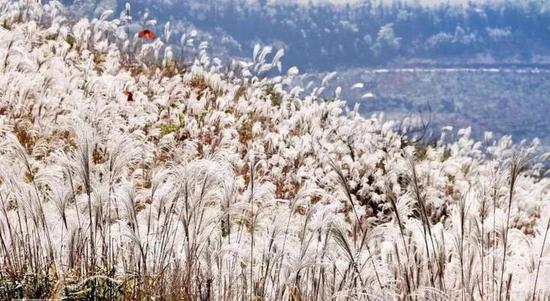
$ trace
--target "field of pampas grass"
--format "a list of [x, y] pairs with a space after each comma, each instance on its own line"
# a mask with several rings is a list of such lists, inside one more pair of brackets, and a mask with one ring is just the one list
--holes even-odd
[[[197, 57], [187, 63], [174, 59], [175, 47], [158, 38], [150, 42], [128, 34], [130, 6], [116, 18], [108, 11], [96, 20], [71, 20], [61, 3], [48, 2], [0, 0], [0, 299], [43, 298], [70, 300], [550, 300], [550, 179], [546, 170], [549, 156], [538, 152], [538, 141], [514, 146], [509, 136], [498, 140], [473, 141], [469, 129], [459, 130], [457, 142], [415, 143], [395, 130], [396, 123], [379, 118], [367, 119], [346, 108], [344, 100], [325, 101], [289, 85], [295, 69], [286, 76], [268, 78], [263, 75], [278, 66], [283, 53], [272, 54], [269, 47], [256, 47], [252, 62], [227, 65], [209, 57], [206, 44], [197, 45]], [[171, 35], [167, 24], [164, 37]]]

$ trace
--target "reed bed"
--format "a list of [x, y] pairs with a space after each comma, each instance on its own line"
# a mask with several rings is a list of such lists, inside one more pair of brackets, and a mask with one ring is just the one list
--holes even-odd
[[[270, 47], [256, 47], [251, 63], [227, 66], [209, 57], [206, 45], [197, 45], [197, 60], [184, 62], [174, 59], [175, 46], [160, 38], [148, 44], [128, 33], [130, 6], [115, 19], [108, 11], [96, 20], [71, 20], [58, 2], [0, 1], [0, 284], [0, 299], [25, 298], [51, 298], [74, 300], [550, 300], [550, 250], [548, 235], [550, 224], [550, 182], [545, 169], [549, 155], [540, 154], [537, 140], [515, 145], [508, 136], [498, 140], [473, 141], [469, 129], [458, 130], [456, 141], [425, 144], [397, 133], [395, 123], [379, 117], [365, 118], [345, 106], [344, 100], [324, 101], [318, 97], [322, 86], [306, 94], [289, 83], [296, 69], [279, 78], [265, 78], [265, 74], [278, 66], [282, 51], [272, 56]], [[126, 91], [134, 93], [129, 102]]]

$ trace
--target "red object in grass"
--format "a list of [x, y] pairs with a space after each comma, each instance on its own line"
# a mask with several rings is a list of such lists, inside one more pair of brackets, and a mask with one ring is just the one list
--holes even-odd
[[156, 34], [152, 31], [148, 29], [144, 29], [138, 33], [138, 37], [141, 38], [143, 38], [149, 40], [154, 40], [156, 38]]
[[122, 93], [126, 96], [127, 96], [127, 100], [128, 102], [132, 102], [134, 101], [133, 98], [133, 93], [129, 91], [126, 91]]

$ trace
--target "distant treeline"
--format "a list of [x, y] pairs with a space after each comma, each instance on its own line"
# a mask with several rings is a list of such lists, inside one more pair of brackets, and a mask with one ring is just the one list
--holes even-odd
[[253, 44], [260, 42], [286, 48], [285, 63], [309, 69], [323, 70], [344, 67], [380, 66], [391, 64], [407, 64], [412, 62], [442, 64], [515, 64], [544, 62], [550, 47], [550, 0], [510, 0], [495, 4], [472, 3], [462, 6], [445, 4], [430, 6], [398, 2], [381, 6], [377, 1], [367, 1], [352, 5], [330, 5], [268, 4], [268, 0], [186, 0], [158, 2], [137, 0], [138, 11], [146, 9], [161, 22], [171, 20], [174, 25], [183, 20], [192, 24], [202, 31], [214, 33], [220, 38], [214, 40], [231, 41], [235, 46], [230, 54], [249, 58]]

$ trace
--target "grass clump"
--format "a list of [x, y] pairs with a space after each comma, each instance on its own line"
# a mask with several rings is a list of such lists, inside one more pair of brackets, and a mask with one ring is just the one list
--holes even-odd
[[266, 87], [265, 91], [267, 96], [270, 98], [272, 106], [277, 107], [281, 105], [283, 99], [283, 95], [279, 92], [276, 89], [274, 84], [268, 84]]
[[178, 131], [180, 127], [177, 125], [169, 123], [170, 124], [164, 124], [160, 125], [160, 132], [161, 136], [164, 136], [169, 134], [174, 133]]

